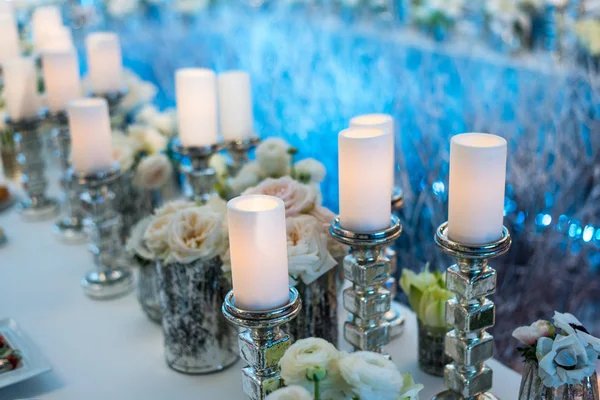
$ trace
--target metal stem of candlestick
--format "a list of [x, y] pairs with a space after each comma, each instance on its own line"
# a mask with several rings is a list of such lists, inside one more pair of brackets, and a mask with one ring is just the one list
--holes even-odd
[[379, 231], [367, 233], [354, 232], [341, 228], [339, 217], [334, 219], [330, 228], [330, 233], [333, 238], [351, 248], [351, 254], [344, 258], [344, 278], [353, 283], [352, 287], [344, 290], [344, 307], [351, 314], [344, 326], [344, 337], [356, 350], [372, 351], [384, 354], [382, 347], [389, 343], [389, 323], [384, 319], [384, 314], [390, 310], [391, 296], [390, 291], [383, 287], [390, 275], [390, 262], [382, 253], [383, 246], [392, 242], [400, 236], [402, 228], [398, 218], [392, 215], [389, 227]]
[[298, 292], [294, 287], [290, 287], [290, 301], [285, 305], [276, 309], [265, 311], [250, 311], [241, 309], [235, 306], [233, 290], [228, 293], [222, 307], [223, 314], [229, 321], [239, 327], [247, 329], [238, 335], [238, 339], [241, 356], [248, 365], [242, 369], [242, 384], [244, 393], [252, 400], [263, 400], [271, 392], [279, 388], [283, 384], [278, 369], [278, 363], [291, 344], [290, 336], [282, 331], [280, 327], [295, 318], [300, 311], [302, 307]]
[[56, 154], [60, 163], [61, 170], [60, 182], [63, 190], [62, 215], [52, 228], [61, 241], [68, 243], [79, 243], [85, 240], [86, 236], [83, 227], [83, 215], [80, 204], [79, 197], [79, 188], [71, 181], [70, 166], [70, 153], [71, 141], [66, 112], [61, 112], [53, 115], [49, 115], [48, 119], [52, 126], [52, 137], [55, 147]]
[[125, 122], [125, 116], [121, 111], [120, 107], [123, 99], [127, 94], [127, 89], [118, 91], [101, 94], [94, 93], [92, 96], [95, 97], [103, 98], [107, 101], [109, 112], [111, 124], [111, 128], [116, 129], [123, 129]]
[[105, 299], [117, 297], [130, 292], [133, 288], [131, 272], [124, 268], [124, 258], [120, 235], [121, 223], [121, 217], [113, 208], [114, 193], [110, 189], [121, 174], [119, 169], [117, 165], [108, 171], [95, 174], [85, 175], [72, 172], [72, 180], [82, 187], [83, 191], [80, 198], [84, 212], [90, 216], [86, 221], [86, 227], [89, 231], [90, 241], [89, 251], [93, 254], [96, 268], [82, 279], [81, 283], [86, 295], [94, 299]]
[[220, 150], [220, 146], [217, 144], [200, 147], [186, 147], [178, 143], [174, 145], [174, 152], [184, 157], [189, 158], [191, 164], [187, 165], [181, 164], [181, 170], [187, 178], [193, 192], [188, 196], [191, 200], [206, 203], [214, 192], [214, 186], [216, 182], [216, 173], [214, 169], [209, 166], [209, 160], [211, 156]]
[[[390, 278], [386, 281], [385, 286], [391, 293], [392, 302], [391, 303], [390, 310], [384, 314], [384, 318], [390, 323], [390, 338], [393, 339], [402, 335], [404, 331], [405, 322], [405, 318], [402, 313], [400, 303], [394, 300], [396, 296], [398, 288], [397, 280], [394, 276], [398, 268], [398, 258], [392, 244], [384, 248], [384, 254], [390, 261]], [[396, 215], [403, 206], [404, 198], [402, 189], [395, 186], [391, 202], [392, 208], [392, 212]]]
[[229, 167], [229, 172], [231, 176], [235, 176], [244, 165], [248, 163], [249, 156], [249, 152], [260, 143], [260, 138], [256, 137], [249, 137], [251, 138], [240, 139], [228, 141], [225, 143], [225, 147], [232, 159], [232, 163]]
[[495, 292], [497, 279], [496, 271], [488, 265], [488, 260], [506, 253], [511, 245], [511, 238], [507, 229], [503, 228], [502, 237], [495, 242], [482, 245], [468, 245], [455, 242], [448, 238], [448, 222], [439, 227], [435, 236], [435, 243], [444, 252], [456, 258], [457, 263], [448, 268], [446, 275], [447, 288], [457, 295], [446, 303], [446, 321], [454, 328], [445, 337], [445, 353], [454, 360], [445, 367], [444, 374], [445, 385], [449, 389], [435, 396], [434, 400], [461, 400], [465, 399], [490, 400], [497, 398], [488, 391], [492, 388], [492, 370], [483, 363], [494, 355], [493, 337], [485, 331], [495, 324], [495, 305], [487, 297]]
[[45, 194], [48, 182], [45, 176], [45, 163], [43, 157], [43, 141], [40, 129], [43, 119], [42, 115], [16, 121], [9, 118], [6, 121], [8, 128], [12, 131], [15, 144], [15, 149], [17, 153], [17, 159], [21, 169], [21, 181], [27, 196], [19, 205], [19, 210], [23, 219], [27, 221], [36, 221], [45, 220], [54, 217], [58, 212], [58, 203], [55, 199], [48, 198]]

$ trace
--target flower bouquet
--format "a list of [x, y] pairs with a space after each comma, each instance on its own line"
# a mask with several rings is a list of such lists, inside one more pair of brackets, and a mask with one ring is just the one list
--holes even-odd
[[444, 347], [445, 336], [450, 329], [445, 319], [446, 301], [455, 295], [446, 289], [445, 279], [443, 274], [439, 271], [431, 272], [427, 270], [418, 274], [404, 268], [399, 284], [408, 297], [410, 306], [417, 315], [418, 319], [419, 344], [418, 357], [420, 369], [427, 373], [438, 376], [443, 376], [445, 365], [451, 362], [450, 358], [445, 354]]
[[526, 363], [519, 394], [519, 400], [530, 400], [537, 399], [550, 400], [565, 399], [598, 400], [598, 386], [595, 365], [600, 353], [600, 339], [591, 335], [573, 315], [567, 313], [563, 314], [555, 312], [553, 322], [542, 320], [537, 321], [529, 326], [519, 327], [513, 332], [513, 336], [526, 346], [519, 349]]
[[393, 363], [385, 357], [377, 353], [362, 351], [348, 354], [339, 351], [330, 343], [322, 339], [314, 338], [308, 338], [296, 342], [288, 349], [280, 361], [281, 377], [287, 387], [276, 390], [268, 396], [266, 400], [403, 400], [418, 399], [418, 394], [424, 385], [415, 384], [410, 373], [401, 374]]

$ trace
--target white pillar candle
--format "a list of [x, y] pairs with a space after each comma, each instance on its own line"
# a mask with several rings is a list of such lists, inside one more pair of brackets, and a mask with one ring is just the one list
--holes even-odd
[[12, 0], [0, 0], [0, 13], [5, 13], [14, 14]]
[[93, 93], [101, 95], [118, 91], [122, 89], [123, 83], [122, 81], [123, 77], [122, 58], [120, 45], [118, 36], [114, 33], [106, 32], [97, 32], [87, 36], [86, 40], [87, 62], [88, 66], [90, 83]]
[[339, 150], [339, 166], [340, 224], [342, 228], [357, 232], [371, 232], [387, 228], [390, 226], [392, 188], [390, 184], [392, 172], [390, 168], [391, 162], [391, 153], [389, 149], [389, 134], [380, 129], [370, 128], [350, 128], [340, 132], [338, 140]]
[[5, 13], [0, 7], [0, 64], [9, 59], [18, 57], [20, 56], [19, 39], [17, 24], [12, 13], [7, 11]]
[[39, 51], [42, 53], [49, 51], [61, 51], [74, 49], [74, 46], [71, 31], [68, 27], [62, 26], [49, 33], [43, 38], [41, 42]]
[[283, 201], [276, 197], [264, 195], [249, 195], [235, 198], [228, 202], [228, 220], [234, 301], [236, 306], [243, 309], [257, 311], [274, 309], [289, 303], [289, 287], [285, 209]]
[[392, 116], [387, 114], [366, 114], [364, 115], [360, 115], [355, 117], [350, 120], [350, 127], [359, 128], [371, 128], [380, 129], [389, 134], [388, 137], [388, 142], [389, 150], [391, 153], [391, 163], [390, 168], [392, 171], [392, 175], [391, 184], [393, 188], [395, 185], [395, 170], [396, 166], [395, 161], [395, 140], [394, 121]]
[[71, 137], [71, 160], [73, 169], [79, 173], [85, 175], [108, 171], [114, 164], [109, 113], [106, 100], [99, 98], [76, 99], [68, 104], [69, 125]]
[[218, 79], [218, 93], [220, 122], [221, 132], [225, 140], [234, 140], [247, 138], [253, 136], [253, 118], [250, 76], [247, 72], [241, 71], [230, 71], [219, 74]]
[[498, 240], [502, 236], [507, 150], [507, 141], [501, 137], [489, 134], [479, 133], [466, 133], [452, 137], [450, 155], [449, 202], [448, 235], [450, 239], [460, 243], [478, 245], [492, 242]]
[[56, 52], [48, 52], [43, 54], [43, 60], [42, 64], [47, 100], [49, 110], [54, 113], [66, 110], [68, 103], [71, 101], [82, 97], [82, 93], [79, 75], [79, 68], [77, 56], [74, 50]]
[[183, 145], [187, 147], [200, 147], [215, 144], [218, 140], [217, 91], [216, 76], [213, 70], [196, 68], [176, 70], [176, 99], [179, 130], [179, 137]]
[[33, 117], [38, 114], [40, 106], [40, 99], [37, 90], [37, 76], [34, 61], [30, 58], [13, 58], [3, 63], [4, 89], [4, 97], [8, 114], [11, 119], [16, 121]]
[[34, 47], [38, 51], [42, 49], [43, 43], [47, 36], [52, 34], [55, 31], [59, 29], [63, 26], [61, 13], [59, 7], [51, 5], [38, 7], [34, 11], [32, 17], [32, 36]]

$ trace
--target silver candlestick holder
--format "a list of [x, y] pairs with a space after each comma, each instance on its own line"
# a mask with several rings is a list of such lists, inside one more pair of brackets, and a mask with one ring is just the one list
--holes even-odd
[[343, 295], [345, 309], [351, 314], [344, 326], [344, 338], [357, 350], [373, 351], [384, 354], [383, 347], [390, 341], [390, 324], [383, 316], [390, 310], [391, 302], [391, 293], [384, 286], [390, 275], [390, 261], [383, 255], [382, 248], [395, 240], [400, 236], [402, 228], [398, 218], [392, 215], [389, 227], [380, 231], [365, 233], [354, 232], [341, 228], [338, 216], [333, 220], [330, 229], [331, 236], [341, 243], [350, 246], [352, 252], [344, 258], [344, 278], [353, 283], [352, 287], [345, 289]]
[[121, 174], [119, 169], [116, 165], [111, 171], [88, 175], [71, 172], [73, 181], [77, 183], [84, 190], [80, 197], [83, 210], [90, 216], [86, 221], [86, 226], [90, 239], [89, 251], [94, 255], [95, 269], [84, 277], [81, 281], [85, 294], [94, 299], [105, 299], [114, 298], [130, 292], [133, 288], [132, 273], [125, 268], [124, 258], [120, 235], [121, 225], [121, 216], [114, 210], [113, 203], [115, 196], [110, 189]]
[[247, 165], [249, 158], [249, 152], [257, 146], [260, 142], [260, 138], [256, 137], [251, 137], [249, 138], [232, 140], [225, 143], [225, 148], [231, 157], [232, 163], [229, 167], [229, 172], [231, 176], [235, 176], [246, 163]]
[[93, 93], [92, 96], [102, 98], [106, 100], [108, 105], [109, 113], [111, 124], [111, 128], [116, 129], [122, 129], [125, 123], [125, 116], [121, 111], [120, 107], [123, 99], [127, 94], [127, 90], [123, 89], [118, 91], [100, 94], [98, 93]]
[[216, 144], [200, 147], [186, 147], [177, 142], [173, 148], [174, 152], [183, 157], [187, 157], [190, 161], [190, 165], [181, 165], [181, 171], [186, 177], [193, 191], [188, 196], [191, 200], [206, 203], [214, 192], [214, 186], [216, 182], [216, 173], [214, 169], [209, 166], [209, 161], [211, 156], [220, 150], [220, 145]]
[[495, 292], [497, 279], [496, 271], [488, 265], [488, 260], [506, 253], [511, 245], [511, 236], [504, 226], [501, 238], [495, 242], [482, 245], [468, 245], [455, 242], [448, 238], [448, 222], [439, 227], [435, 236], [435, 243], [444, 252], [456, 258], [456, 264], [449, 267], [446, 274], [446, 287], [457, 295], [446, 303], [446, 321], [454, 328], [445, 337], [445, 353], [454, 360], [451, 364], [446, 365], [444, 372], [444, 382], [448, 390], [434, 396], [434, 400], [493, 400], [498, 399], [488, 391], [492, 388], [492, 371], [484, 362], [493, 356], [494, 347], [493, 338], [486, 330], [495, 324], [495, 304], [487, 298]]
[[38, 221], [50, 219], [57, 215], [59, 207], [58, 202], [54, 199], [47, 197], [45, 193], [47, 188], [48, 182], [45, 176], [45, 164], [43, 156], [43, 140], [40, 130], [44, 118], [42, 115], [20, 120], [12, 120], [8, 117], [6, 121], [8, 128], [12, 131], [15, 144], [15, 149], [17, 153], [17, 160], [21, 169], [21, 182], [26, 193], [26, 198], [19, 205], [19, 211], [23, 219], [27, 221]]
[[294, 287], [290, 287], [290, 301], [282, 307], [267, 311], [252, 311], [242, 310], [234, 305], [234, 294], [231, 290], [225, 298], [222, 308], [224, 316], [236, 326], [247, 329], [238, 335], [239, 348], [241, 357], [249, 365], [242, 369], [242, 384], [244, 393], [252, 400], [263, 400], [271, 392], [281, 387], [282, 382], [278, 369], [278, 363], [291, 344], [290, 336], [282, 331], [280, 327], [295, 318], [300, 311], [302, 307], [298, 292]]
[[[392, 302], [391, 303], [390, 310], [383, 315], [390, 325], [390, 338], [393, 339], [402, 335], [405, 325], [405, 318], [402, 313], [400, 303], [394, 300], [397, 294], [398, 288], [397, 280], [394, 275], [398, 269], [398, 258], [396, 252], [391, 244], [383, 249], [384, 254], [390, 261], [390, 278], [386, 281], [385, 286], [391, 293]], [[394, 187], [391, 203], [392, 209], [392, 213], [397, 214], [400, 209], [402, 208], [404, 200], [402, 188]]]
[[79, 198], [80, 193], [76, 184], [71, 180], [70, 167], [70, 157], [71, 141], [68, 123], [68, 118], [66, 112], [62, 112], [47, 116], [48, 120], [52, 126], [52, 139], [54, 143], [56, 154], [60, 164], [61, 170], [60, 182], [63, 190], [62, 215], [52, 228], [61, 241], [68, 243], [80, 243], [86, 239], [83, 224], [83, 213], [81, 209]]

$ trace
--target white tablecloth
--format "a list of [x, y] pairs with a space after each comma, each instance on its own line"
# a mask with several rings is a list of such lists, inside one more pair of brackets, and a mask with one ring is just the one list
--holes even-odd
[[[142, 313], [133, 294], [116, 300], [106, 301], [93, 301], [84, 296], [78, 280], [91, 268], [91, 256], [83, 245], [71, 246], [60, 244], [53, 236], [50, 222], [26, 223], [21, 221], [19, 215], [14, 209], [0, 214], [0, 224], [5, 230], [10, 243], [0, 248], [0, 318], [12, 317], [39, 346], [53, 366], [53, 371], [21, 383], [0, 390], [0, 400], [29, 398], [70, 400], [141, 399], [154, 399], [183, 400], [187, 399], [228, 400], [244, 399], [241, 389], [240, 374], [241, 362], [221, 373], [202, 376], [187, 376], [173, 371], [166, 366], [163, 357], [161, 329]], [[406, 309], [407, 321], [406, 331], [402, 337], [393, 341], [387, 348], [401, 371], [411, 371], [416, 381], [425, 384], [421, 399], [428, 399], [443, 388], [443, 380], [421, 373], [417, 366], [417, 342], [416, 319], [413, 313]], [[488, 364], [494, 369], [494, 393], [504, 400], [517, 399], [520, 380], [519, 374], [491, 359]], [[52, 181], [56, 182], [56, 173], [53, 168], [50, 173]], [[52, 183], [50, 193], [56, 193], [56, 185]]]

